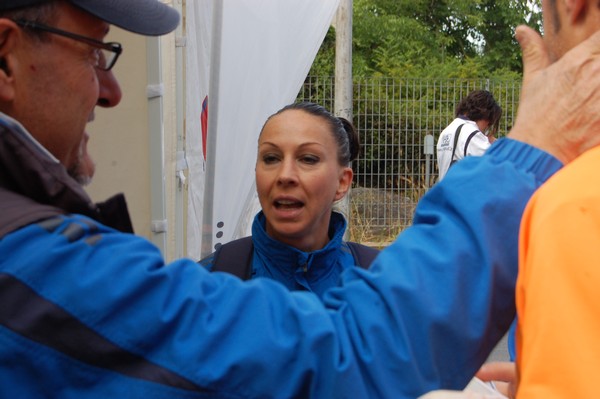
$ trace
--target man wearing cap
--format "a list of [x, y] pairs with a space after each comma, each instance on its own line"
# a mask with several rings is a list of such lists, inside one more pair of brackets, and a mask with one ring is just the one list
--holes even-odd
[[123, 198], [118, 196], [102, 204], [93, 204], [78, 183], [85, 157], [86, 124], [93, 120], [95, 106], [114, 107], [122, 96], [111, 70], [123, 48], [117, 43], [103, 42], [111, 24], [143, 35], [160, 35], [174, 30], [180, 17], [171, 8], [155, 0], [2, 0], [0, 4], [0, 397], [37, 398], [202, 398], [377, 397], [413, 398], [432, 389], [464, 387], [509, 326], [514, 314], [514, 282], [516, 278], [516, 235], [522, 210], [531, 193], [561, 165], [577, 156], [580, 147], [568, 143], [572, 136], [591, 145], [598, 139], [576, 124], [580, 113], [589, 115], [600, 81], [589, 69], [583, 71], [582, 83], [571, 78], [582, 66], [600, 62], [589, 55], [600, 48], [597, 40], [588, 40], [572, 55], [548, 68], [543, 46], [530, 31], [520, 36], [525, 52], [524, 110], [537, 110], [542, 100], [547, 114], [568, 104], [573, 111], [540, 133], [535, 131], [548, 117], [534, 111], [518, 119], [512, 134], [517, 140], [500, 140], [483, 156], [462, 162], [423, 199], [416, 212], [415, 223], [375, 260], [370, 270], [347, 270], [338, 286], [326, 294], [323, 302], [310, 293], [291, 292], [267, 278], [244, 282], [224, 273], [208, 273], [191, 260], [180, 260], [166, 266], [158, 248], [132, 233]]

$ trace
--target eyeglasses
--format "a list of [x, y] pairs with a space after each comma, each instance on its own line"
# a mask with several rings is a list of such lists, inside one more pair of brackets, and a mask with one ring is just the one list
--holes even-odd
[[47, 32], [69, 38], [73, 40], [81, 42], [93, 47], [97, 50], [96, 57], [95, 67], [101, 70], [108, 71], [114, 66], [119, 56], [122, 52], [122, 47], [120, 43], [114, 42], [109, 42], [105, 43], [94, 39], [58, 29], [31, 21], [20, 19], [14, 22], [23, 28]]

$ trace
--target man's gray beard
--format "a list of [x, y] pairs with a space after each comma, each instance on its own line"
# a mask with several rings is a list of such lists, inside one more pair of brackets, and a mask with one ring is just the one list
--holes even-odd
[[82, 172], [81, 169], [83, 165], [81, 161], [81, 159], [79, 159], [75, 165], [71, 168], [68, 170], [68, 174], [82, 186], [86, 186], [90, 184], [92, 180], [92, 176], [90, 176]]
[[80, 174], [72, 177], [80, 184], [80, 185], [85, 186], [89, 185], [91, 183], [92, 179], [92, 177]]

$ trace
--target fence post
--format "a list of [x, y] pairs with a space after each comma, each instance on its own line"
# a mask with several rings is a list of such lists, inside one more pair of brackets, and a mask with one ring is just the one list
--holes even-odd
[[[352, 122], [353, 115], [352, 108], [353, 87], [352, 78], [352, 22], [353, 0], [341, 0], [335, 18], [336, 40], [335, 65], [334, 104], [334, 114], [339, 117], [342, 117]], [[350, 221], [350, 192], [337, 205], [338, 210], [344, 214], [349, 225]], [[348, 239], [350, 229], [346, 229], [345, 238]]]
[[434, 138], [432, 134], [427, 134], [424, 139], [424, 153], [426, 156], [426, 174], [425, 179], [427, 188], [430, 188], [430, 183], [431, 163], [431, 159], [434, 153]]
[[353, 93], [352, 76], [352, 14], [353, 0], [341, 0], [335, 18], [336, 40], [335, 65], [335, 77], [334, 114], [352, 121], [352, 97]]

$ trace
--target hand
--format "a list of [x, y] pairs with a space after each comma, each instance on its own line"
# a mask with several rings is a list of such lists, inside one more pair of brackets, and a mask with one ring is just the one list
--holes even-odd
[[511, 362], [490, 362], [484, 364], [476, 374], [476, 376], [483, 381], [494, 381], [497, 390], [502, 394], [512, 399], [516, 397], [517, 376], [515, 363]]
[[564, 163], [568, 163], [584, 152], [600, 143], [600, 31], [569, 51], [559, 60], [553, 64], [541, 36], [532, 29], [525, 26], [519, 26], [515, 32], [523, 53], [524, 75], [520, 102], [515, 123], [508, 137], [528, 143], [550, 153]]

